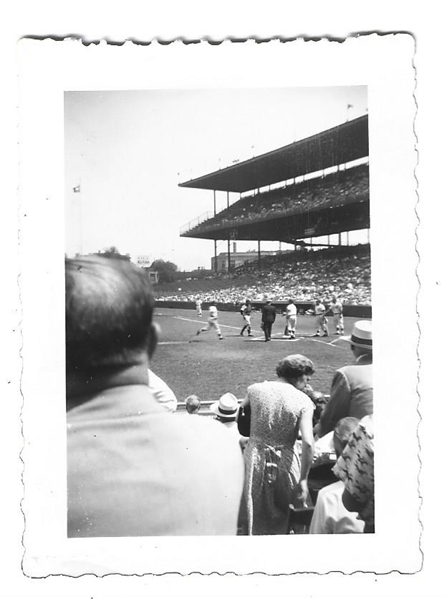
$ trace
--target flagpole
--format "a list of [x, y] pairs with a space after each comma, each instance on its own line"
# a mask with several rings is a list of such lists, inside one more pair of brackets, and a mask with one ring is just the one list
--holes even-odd
[[81, 255], [85, 254], [84, 253], [84, 241], [83, 220], [83, 205], [82, 188], [81, 179], [79, 179], [79, 194], [80, 216], [80, 243]]
[[77, 205], [78, 218], [79, 234], [79, 246], [80, 251], [79, 254], [83, 256], [83, 221], [82, 198], [82, 188], [81, 179], [79, 179], [79, 184], [73, 188], [73, 193], [79, 194]]
[[346, 122], [350, 121], [349, 120], [349, 110], [353, 108], [353, 105], [349, 104], [347, 104], [347, 109]]

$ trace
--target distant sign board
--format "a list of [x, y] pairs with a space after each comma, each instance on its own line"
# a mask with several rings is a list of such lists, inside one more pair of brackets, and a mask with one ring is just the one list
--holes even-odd
[[151, 256], [145, 255], [140, 255], [138, 256], [137, 257], [137, 263], [142, 266], [149, 266], [151, 262], [150, 257]]
[[305, 235], [309, 236], [315, 233], [315, 228], [308, 228], [304, 230]]

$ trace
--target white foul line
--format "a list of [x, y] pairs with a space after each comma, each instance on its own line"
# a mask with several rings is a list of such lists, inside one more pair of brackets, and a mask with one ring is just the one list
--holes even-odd
[[320, 343], [339, 349], [345, 349], [347, 348], [336, 346], [338, 345], [334, 345], [334, 341], [338, 341], [335, 339], [335, 340], [331, 342], [327, 342], [309, 337], [309, 339], [315, 342]]
[[167, 341], [163, 342], [158, 342], [157, 346], [158, 345], [160, 346], [167, 345], [174, 345], [187, 344], [190, 342], [188, 341]]
[[[298, 337], [295, 339], [286, 339], [289, 341], [298, 341], [308, 339], [312, 341], [340, 349], [348, 349], [334, 344], [340, 339], [335, 339], [330, 342], [326, 342], [315, 338], [311, 336], [309, 337]], [[201, 320], [196, 320], [188, 318], [177, 316], [173, 316], [173, 318], [189, 322], [197, 323], [202, 324], [207, 322], [207, 319]], [[219, 327], [223, 327], [238, 330], [241, 328], [229, 325], [224, 325], [219, 323]], [[185, 342], [165, 342], [159, 344], [181, 344]], [[251, 339], [254, 341], [262, 338], [262, 336]], [[261, 335], [261, 331], [257, 331], [253, 329], [251, 330]], [[277, 340], [282, 338], [273, 337], [273, 339]]]
[[[201, 320], [197, 320], [176, 316], [173, 317], [173, 318], [185, 321], [197, 323], [201, 324], [205, 324], [207, 323], [207, 319]], [[225, 325], [220, 323], [218, 323], [220, 327], [231, 328], [231, 329], [240, 330], [240, 326], [238, 327], [229, 325]]]

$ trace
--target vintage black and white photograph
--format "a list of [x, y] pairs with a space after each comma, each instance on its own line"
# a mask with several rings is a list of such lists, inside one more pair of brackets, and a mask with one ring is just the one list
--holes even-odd
[[[24, 300], [24, 400], [25, 567], [31, 575], [210, 573], [384, 572], [394, 569], [413, 571], [418, 565], [417, 420], [416, 369], [407, 368], [416, 358], [416, 322], [406, 317], [413, 307], [416, 286], [412, 44], [408, 36], [317, 43], [174, 44], [81, 46], [75, 39], [36, 47], [32, 40], [22, 42], [23, 202], [28, 215], [21, 232], [27, 263], [21, 282]], [[389, 461], [398, 441], [405, 447], [404, 460]], [[405, 342], [395, 356], [394, 342], [404, 321]], [[396, 311], [395, 290], [404, 285], [406, 301]], [[395, 551], [410, 526], [412, 532], [403, 552]]]
[[369, 161], [367, 87], [361, 86], [311, 88], [65, 92], [66, 337], [67, 383], [68, 537], [109, 537], [163, 535], [259, 535], [374, 533], [374, 466]]

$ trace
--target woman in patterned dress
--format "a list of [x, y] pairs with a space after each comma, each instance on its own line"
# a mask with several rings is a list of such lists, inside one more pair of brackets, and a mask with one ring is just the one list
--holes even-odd
[[[313, 434], [312, 430], [313, 402], [302, 390], [307, 384], [314, 371], [313, 363], [303, 355], [298, 354], [285, 357], [278, 365], [276, 369], [278, 380], [254, 384], [248, 388], [247, 396], [241, 405], [251, 411], [250, 437], [244, 453], [245, 463], [245, 483], [242, 507], [243, 532], [249, 535], [270, 534], [286, 534], [288, 507], [290, 503], [306, 505], [309, 497], [307, 479], [313, 456]], [[298, 452], [296, 442], [300, 432], [301, 440], [301, 456]]]

